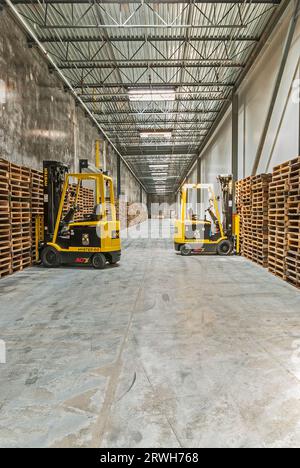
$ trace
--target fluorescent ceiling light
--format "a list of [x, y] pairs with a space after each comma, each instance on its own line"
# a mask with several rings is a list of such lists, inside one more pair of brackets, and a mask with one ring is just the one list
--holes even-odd
[[146, 88], [144, 89], [140, 88], [138, 89], [130, 89], [128, 92], [129, 101], [134, 102], [150, 102], [171, 101], [175, 101], [176, 97], [175, 88], [151, 88], [153, 89]]
[[170, 131], [161, 131], [157, 130], [159, 131], [144, 131], [140, 132], [140, 137], [144, 139], [151, 138], [158, 138], [171, 139], [172, 137], [172, 132]]
[[167, 168], [170, 166], [167, 164], [158, 164], [154, 165], [149, 165], [149, 167], [153, 169], [153, 168], [157, 169], [155, 168]]

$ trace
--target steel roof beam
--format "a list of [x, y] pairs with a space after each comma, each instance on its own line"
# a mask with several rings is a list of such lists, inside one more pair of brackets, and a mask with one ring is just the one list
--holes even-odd
[[176, 140], [171, 140], [168, 146], [165, 141], [151, 141], [146, 145], [142, 145], [139, 139], [132, 139], [128, 138], [126, 139], [122, 138], [121, 140], [115, 138], [111, 140], [118, 146], [122, 146], [126, 145], [126, 148], [131, 148], [138, 147], [142, 149], [144, 148], [153, 147], [157, 148], [158, 147], [165, 147], [172, 148], [178, 145], [184, 145], [187, 147], [194, 147], [196, 152], [199, 145], [202, 141], [205, 136], [204, 136], [191, 140], [191, 138]]
[[[153, 150], [153, 149], [147, 153], [148, 152], [141, 152], [141, 149], [137, 152], [129, 152], [127, 151], [124, 155], [126, 158], [131, 156], [134, 157], [139, 156], [143, 157], [145, 156], [150, 157], [155, 156], [153, 157], [168, 156], [172, 156], [178, 154], [184, 156], [189, 155], [194, 156], [198, 153], [196, 151], [186, 150], [186, 147], [184, 150], [181, 148], [177, 150], [174, 148], [173, 152], [170, 153], [170, 149], [169, 147], [169, 152], [165, 152], [167, 151], [162, 149]], [[159, 163], [163, 163], [164, 159], [160, 160], [159, 159]]]
[[[117, 103], [121, 102], [125, 103], [127, 102], [133, 104], [139, 104], [148, 101], [141, 101], [131, 102], [129, 98], [124, 97], [120, 97], [117, 95], [111, 98], [81, 99], [86, 103]], [[175, 102], [215, 102], [213, 101], [222, 102], [231, 100], [229, 98], [219, 97], [213, 97], [211, 98], [207, 97], [189, 98], [184, 97], [180, 98], [176, 98]]]
[[[190, 110], [172, 111], [166, 110], [168, 111], [144, 111], [139, 114], [143, 116], [156, 115], [160, 116], [163, 115], [174, 115], [193, 114], [191, 115], [198, 114], [218, 114], [219, 110]], [[113, 116], [127, 115], [130, 116], [130, 115], [135, 116], [137, 115], [138, 111], [119, 111], [109, 112], [93, 111], [94, 115]]]
[[[123, 83], [119, 82], [111, 83], [84, 83], [79, 84], [73, 84], [74, 89], [91, 88], [89, 89], [97, 88], [95, 89], [106, 88], [124, 88], [128, 89], [132, 88], [137, 89], [150, 89], [149, 82], [129, 83]], [[159, 83], [152, 83], [152, 87], [159, 87], [160, 89], [173, 87], [177, 88], [181, 87], [198, 87], [221, 88], [233, 88], [235, 84], [231, 82], [229, 83], [207, 82], [203, 81], [201, 82], [181, 82]]]
[[[145, 129], [137, 130], [129, 129], [127, 130], [112, 130], [108, 132], [110, 135], [115, 133], [118, 135], [129, 135], [134, 137], [139, 136], [139, 133], [146, 131], [146, 132], [150, 130], [149, 129], [143, 130]], [[174, 132], [174, 136], [192, 132], [195, 134], [206, 132], [204, 131], [209, 129], [198, 129], [200, 130], [192, 129], [184, 129], [180, 130], [176, 129], [166, 129], [166, 131]], [[154, 131], [156, 130], [155, 128]]]
[[[180, 128], [180, 123], [176, 124], [179, 128], [171, 128], [171, 130], [177, 133], [180, 132], [187, 132], [185, 133], [192, 132], [197, 132], [203, 130], [209, 130], [209, 126], [200, 127], [196, 128], [195, 127], [191, 128], [187, 127], [188, 128], [182, 127]], [[131, 133], [133, 132], [132, 127], [127, 127], [119, 129], [116, 130], [116, 129], [112, 127], [110, 128], [106, 128], [106, 130], [109, 134], [114, 133], [120, 134], [125, 133]], [[150, 131], [148, 130], [164, 130], [164, 129], [160, 129], [148, 127], [149, 128], [142, 128], [134, 130], [137, 133]], [[169, 129], [168, 127], [164, 127], [167, 132]]]
[[[74, 37], [64, 36], [56, 37], [58, 36], [40, 37], [39, 39], [41, 43], [95, 43], [99, 44], [111, 42], [112, 43], [137, 42], [187, 42], [258, 42], [259, 38], [251, 35], [247, 36], [239, 35], [232, 37], [229, 35], [212, 35], [190, 36], [187, 41], [186, 36], [178, 35], [171, 36], [155, 35], [140, 35], [142, 36], [131, 37], [129, 36], [109, 37], [109, 39], [103, 39], [102, 37], [88, 36], [83, 37], [79, 36]], [[33, 42], [29, 40], [29, 44], [32, 46]]]
[[188, 63], [191, 61], [167, 61], [161, 60], [156, 63], [143, 61], [138, 62], [133, 60], [129, 63], [126, 61], [117, 61], [113, 63], [105, 61], [95, 60], [88, 64], [88, 60], [78, 61], [77, 60], [73, 61], [67, 60], [68, 64], [69, 65], [57, 64], [62, 71], [67, 70], [90, 70], [113, 69], [150, 69], [181, 68], [185, 69], [192, 68], [244, 68], [245, 64], [241, 63], [236, 63], [224, 60], [211, 60], [213, 61], [205, 60], [196, 60], [195, 63]]
[[[279, 5], [281, 0], [214, 0], [193, 0], [193, 3], [198, 4], [206, 3], [211, 4], [266, 4], [266, 5], [270, 4]], [[75, 2], [71, 0], [14, 0], [13, 4], [20, 5], [35, 5], [40, 3], [53, 5], [66, 4], [75, 4], [73, 3], [89, 5], [91, 3], [90, 0], [78, 0]], [[143, 4], [189, 4], [192, 0], [143, 0]], [[101, 4], [122, 4], [126, 3], [133, 4], [142, 4], [141, 0], [126, 0], [124, 3], [124, 0], [102, 0], [98, 2]], [[0, 3], [4, 3], [2, 0]]]
[[103, 121], [99, 120], [99, 124], [100, 122], [104, 127], [107, 125], [114, 126], [131, 126], [135, 124], [142, 125], [150, 125], [148, 126], [157, 125], [196, 125], [200, 124], [209, 123], [209, 124], [214, 123], [214, 119], [203, 119], [199, 120], [183, 120], [179, 121], [173, 120], [154, 120], [142, 122], [131, 121], [125, 120], [121, 122]]

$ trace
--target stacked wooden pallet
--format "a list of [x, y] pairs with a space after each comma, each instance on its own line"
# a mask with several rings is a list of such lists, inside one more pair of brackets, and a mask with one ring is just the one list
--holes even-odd
[[274, 170], [269, 191], [269, 271], [283, 279], [286, 280], [286, 266], [287, 244], [287, 203], [289, 188], [290, 163], [288, 162], [275, 167]]
[[31, 228], [32, 250], [32, 260], [35, 261], [35, 256], [36, 234], [36, 220], [38, 216], [43, 216], [44, 211], [43, 186], [43, 172], [34, 170], [33, 169], [30, 171], [31, 179]]
[[0, 159], [0, 278], [9, 275], [11, 272], [11, 222], [10, 217], [9, 194], [9, 164], [7, 161]]
[[240, 247], [242, 250], [243, 246], [243, 217], [242, 213], [243, 203], [243, 198], [244, 182], [245, 181], [241, 180], [236, 183], [235, 191], [236, 189], [236, 210], [240, 217]]
[[31, 265], [31, 248], [32, 244], [31, 239], [31, 217], [30, 200], [31, 196], [30, 183], [31, 179], [30, 174], [30, 169], [18, 166], [14, 164], [10, 164], [10, 172], [9, 176], [10, 192], [11, 232], [11, 249], [12, 265], [11, 263], [12, 272], [20, 271]]
[[[81, 221], [86, 218], [93, 213], [95, 205], [95, 199], [94, 190], [89, 188], [80, 187], [78, 200], [77, 205], [79, 209], [76, 213], [74, 219], [76, 221]], [[69, 188], [67, 196], [64, 205], [64, 213], [66, 214], [69, 210], [69, 209], [73, 207], [75, 202], [77, 185], [72, 183]]]
[[140, 224], [144, 222], [148, 219], [148, 215], [147, 211], [144, 206], [138, 203], [128, 204], [128, 227], [132, 227]]
[[128, 212], [128, 204], [124, 198], [121, 198], [117, 200], [116, 205], [116, 212], [117, 220], [119, 220], [121, 225], [121, 230], [123, 230], [127, 228]]
[[237, 209], [241, 219], [241, 251], [243, 256], [256, 263], [264, 267], [268, 267], [268, 200], [269, 184], [271, 180], [271, 175], [267, 174], [263, 174], [258, 176], [252, 177], [252, 176], [238, 182], [236, 189], [236, 199]]
[[251, 258], [252, 248], [251, 243], [249, 238], [250, 222], [252, 207], [252, 197], [251, 199], [252, 191], [252, 177], [248, 177], [248, 178], [241, 180], [237, 183], [236, 190], [236, 202], [238, 214], [240, 215], [240, 226], [241, 246], [241, 250], [242, 254], [248, 258]]
[[80, 208], [83, 215], [85, 217], [92, 214], [95, 206], [95, 197], [93, 189], [83, 187], [81, 190], [81, 204]]
[[289, 190], [287, 200], [287, 208], [286, 212], [287, 216], [287, 223], [286, 227], [287, 231], [287, 244], [286, 267], [286, 277], [289, 282], [298, 287], [300, 287], [300, 156], [298, 158], [290, 162], [289, 181]]
[[252, 201], [251, 224], [252, 250], [252, 260], [262, 266], [266, 268], [268, 267], [268, 220], [269, 186], [272, 179], [272, 174], [263, 174], [253, 177], [252, 182]]

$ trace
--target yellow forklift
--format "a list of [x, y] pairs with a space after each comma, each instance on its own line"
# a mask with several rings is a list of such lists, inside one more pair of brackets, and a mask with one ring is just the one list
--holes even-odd
[[[175, 234], [174, 238], [175, 250], [183, 256], [189, 256], [193, 254], [216, 254], [224, 256], [228, 256], [234, 253], [239, 253], [240, 249], [240, 220], [239, 216], [233, 214], [233, 180], [232, 176], [218, 176], [222, 196], [217, 198], [212, 184], [187, 184], [183, 186], [181, 194], [181, 219], [175, 222]], [[204, 203], [208, 200], [209, 206], [205, 212], [204, 219], [202, 218], [201, 211], [202, 203], [198, 203], [199, 199], [202, 199]], [[222, 201], [222, 216], [219, 206], [219, 201]], [[193, 208], [197, 206], [196, 212]], [[201, 195], [199, 198], [199, 190]]]
[[[104, 269], [107, 264], [116, 264], [121, 257], [120, 224], [116, 217], [116, 211], [113, 182], [111, 178], [101, 172], [91, 173], [69, 174], [67, 166], [55, 161], [44, 161], [44, 216], [36, 219], [36, 259], [41, 261], [46, 268], [54, 268], [64, 264], [81, 265], [90, 265], [97, 269]], [[83, 187], [90, 192], [90, 212], [80, 205]]]

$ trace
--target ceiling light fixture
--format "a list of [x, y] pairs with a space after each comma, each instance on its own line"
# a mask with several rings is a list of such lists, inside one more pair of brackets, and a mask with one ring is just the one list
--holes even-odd
[[140, 133], [140, 137], [144, 139], [151, 138], [156, 138], [171, 139], [172, 137], [172, 132], [170, 131], [143, 131]]
[[152, 89], [147, 88], [143, 89], [144, 88], [137, 89], [133, 88], [128, 90], [128, 95], [130, 102], [156, 102], [167, 101], [171, 102], [176, 100], [176, 95], [175, 88], [150, 88]]

